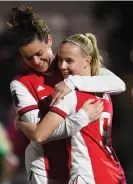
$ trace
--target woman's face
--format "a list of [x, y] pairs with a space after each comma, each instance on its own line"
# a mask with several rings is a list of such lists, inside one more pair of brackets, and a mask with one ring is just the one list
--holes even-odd
[[47, 71], [48, 68], [51, 62], [53, 56], [51, 48], [51, 46], [48, 41], [48, 44], [47, 44], [38, 40], [36, 40], [20, 48], [20, 52], [23, 58], [30, 68], [31, 68], [39, 72], [43, 72]]
[[58, 62], [59, 68], [62, 73], [64, 78], [66, 78], [70, 75], [90, 75], [90, 65], [87, 58], [89, 58], [84, 56], [83, 55], [80, 47], [74, 44], [67, 42], [69, 43], [61, 44], [58, 50]]

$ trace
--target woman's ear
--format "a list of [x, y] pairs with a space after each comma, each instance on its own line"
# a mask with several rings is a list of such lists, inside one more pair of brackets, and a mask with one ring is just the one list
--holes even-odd
[[50, 47], [52, 46], [52, 35], [50, 34], [48, 34], [48, 42], [47, 42]]
[[85, 61], [85, 67], [84, 65], [85, 69], [88, 65], [89, 64], [91, 63], [91, 58], [92, 60], [91, 56], [87, 55], [89, 56], [86, 56]]
[[93, 58], [89, 55], [87, 56], [86, 57], [86, 61], [90, 64], [92, 59]]

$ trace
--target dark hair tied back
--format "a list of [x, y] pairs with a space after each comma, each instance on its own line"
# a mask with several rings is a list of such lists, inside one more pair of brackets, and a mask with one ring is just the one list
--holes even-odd
[[7, 23], [7, 24], [9, 28], [15, 35], [17, 39], [18, 45], [21, 46], [22, 46], [31, 42], [36, 39], [47, 42], [49, 31], [48, 27], [47, 26], [44, 21], [40, 19], [39, 15], [33, 13], [32, 7], [28, 5], [22, 4], [21, 5], [17, 5], [12, 7], [12, 11]]
[[20, 5], [22, 6], [14, 6], [12, 9], [12, 17], [13, 19], [12, 20], [14, 24], [14, 26], [20, 23], [21, 22], [22, 23], [23, 22], [24, 23], [28, 21], [32, 21], [30, 20], [34, 19], [34, 16], [32, 12], [32, 7], [24, 5]]
[[36, 19], [36, 18], [32, 11], [32, 7], [31, 7], [27, 5], [15, 5], [17, 6], [13, 6], [12, 9], [11, 15], [9, 19], [9, 22], [7, 23], [10, 29], [15, 29], [13, 28], [20, 27], [25, 25], [27, 26], [29, 24], [34, 24], [34, 22]]

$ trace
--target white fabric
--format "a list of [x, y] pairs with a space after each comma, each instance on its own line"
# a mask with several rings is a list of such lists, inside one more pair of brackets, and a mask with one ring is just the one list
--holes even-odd
[[[80, 132], [79, 131], [76, 135], [72, 136], [71, 141], [71, 165], [70, 176], [70, 180], [71, 180], [77, 176], [78, 174], [82, 175], [87, 182], [93, 184], [95, 184], [95, 181], [92, 167], [91, 160], [86, 144]], [[76, 107], [79, 102], [78, 101], [77, 96], [75, 91], [73, 91], [71, 92], [65, 96], [64, 97], [58, 104], [54, 105], [58, 110], [55, 109], [54, 113], [59, 113], [61, 116], [62, 111], [68, 115], [66, 116], [69, 116], [76, 112]]]
[[125, 83], [117, 76], [113, 73], [105, 68], [100, 68], [100, 71], [98, 76], [81, 76], [77, 75], [73, 76], [70, 75], [68, 78], [64, 79], [64, 81], [69, 88], [73, 90], [73, 89], [77, 88], [79, 91], [103, 93], [103, 92], [112, 94], [117, 93], [119, 93], [125, 91], [126, 87], [125, 88]]
[[[17, 110], [19, 110], [25, 107], [32, 105], [37, 105], [37, 103], [33, 96], [32, 96], [26, 87], [20, 82], [16, 80], [13, 80], [10, 84], [10, 89], [12, 94], [15, 90], [15, 92], [16, 94], [19, 102], [17, 108]], [[32, 117], [32, 114], [31, 115]]]
[[70, 180], [68, 184], [93, 184], [91, 183], [86, 183], [83, 177], [79, 175], [77, 175], [74, 179]]
[[40, 175], [38, 175], [32, 172], [31, 175], [31, 179], [29, 183], [30, 184], [61, 184], [60, 181], [51, 179], [48, 178]]
[[94, 175], [92, 167], [91, 160], [88, 149], [87, 148], [86, 144], [80, 132], [79, 131], [76, 135], [71, 138], [71, 146], [72, 144], [71, 153], [71, 165], [70, 176], [71, 176], [70, 180], [71, 180], [77, 176], [77, 174], [79, 174], [83, 176], [85, 181], [86, 181], [90, 184], [96, 184], [95, 182]]
[[[68, 118], [56, 129], [50, 137], [48, 141], [55, 140], [59, 138], [59, 137], [62, 138], [69, 137], [76, 134], [81, 129], [88, 124], [88, 118], [86, 114], [83, 110], [81, 110], [76, 114], [74, 114]], [[41, 145], [33, 141], [31, 141], [31, 142], [28, 146], [25, 153], [25, 162], [28, 178], [29, 178], [30, 173], [31, 169], [34, 173], [44, 176], [47, 176], [45, 169], [44, 164], [43, 150]], [[21, 83], [18, 81], [14, 80], [13, 82], [12, 80], [10, 87], [12, 93], [15, 89], [15, 92], [16, 94], [19, 102], [17, 107], [15, 108], [18, 110], [22, 109], [25, 107], [32, 105], [36, 105], [37, 103], [36, 101], [25, 86]], [[38, 109], [34, 109], [36, 110], [29, 111], [23, 114], [21, 118], [23, 121], [30, 122], [34, 124], [37, 124], [40, 120], [39, 114], [39, 110]]]
[[76, 114], [72, 114], [63, 121], [63, 123], [59, 125], [56, 129], [48, 139], [46, 142], [48, 142], [52, 140], [62, 139], [65, 138], [70, 137], [77, 134], [77, 132], [78, 132], [89, 123], [90, 123], [90, 121], [86, 113], [83, 109], [80, 109]]
[[58, 104], [54, 105], [54, 107], [56, 107], [61, 110], [67, 114], [67, 116], [69, 116], [76, 113], [77, 98], [75, 90], [72, 91], [63, 97]]

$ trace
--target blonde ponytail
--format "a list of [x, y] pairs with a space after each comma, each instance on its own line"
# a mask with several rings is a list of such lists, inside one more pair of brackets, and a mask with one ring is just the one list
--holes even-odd
[[101, 55], [100, 57], [99, 51], [97, 45], [97, 41], [94, 35], [90, 34], [91, 33], [86, 33], [85, 35], [91, 42], [93, 47], [93, 51], [92, 54], [90, 54], [92, 58], [90, 65], [91, 65], [91, 75], [94, 76], [98, 74], [99, 73], [99, 69], [101, 64], [100, 59], [101, 61]]

